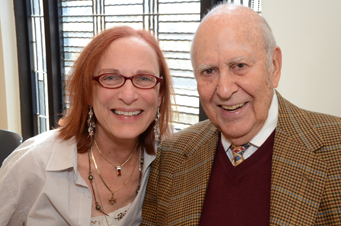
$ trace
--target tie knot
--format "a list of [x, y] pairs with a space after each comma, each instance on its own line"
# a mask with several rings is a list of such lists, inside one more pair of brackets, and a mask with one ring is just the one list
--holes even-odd
[[231, 145], [231, 149], [233, 154], [232, 164], [235, 166], [239, 165], [243, 160], [244, 162], [243, 154], [246, 150], [249, 146], [250, 148], [250, 143], [245, 143], [247, 144], [239, 145]]
[[245, 143], [247, 144], [239, 145], [233, 145], [232, 143], [231, 148], [231, 150], [234, 152], [238, 152], [245, 151], [250, 145], [250, 143]]

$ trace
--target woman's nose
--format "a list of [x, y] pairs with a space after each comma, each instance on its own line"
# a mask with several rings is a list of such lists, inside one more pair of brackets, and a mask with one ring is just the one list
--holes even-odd
[[132, 81], [128, 79], [124, 84], [123, 86], [119, 88], [119, 93], [118, 98], [124, 102], [125, 104], [129, 105], [131, 104], [138, 99], [138, 93], [136, 92], [138, 88], [135, 87], [132, 83]]

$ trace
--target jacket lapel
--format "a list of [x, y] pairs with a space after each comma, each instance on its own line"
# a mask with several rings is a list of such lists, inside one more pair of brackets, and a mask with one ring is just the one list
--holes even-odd
[[277, 93], [279, 105], [279, 115], [274, 144], [272, 170], [271, 193], [270, 225], [313, 225], [319, 206], [321, 196], [327, 174], [326, 172], [327, 168], [325, 163], [315, 155], [315, 151], [323, 147], [323, 143], [321, 139], [302, 110], [288, 102]]
[[[201, 212], [204, 204], [205, 196], [208, 185], [215, 154], [217, 147], [219, 137], [219, 133], [215, 127], [213, 127], [207, 120], [207, 126], [201, 131], [197, 135], [198, 140], [194, 139], [191, 140], [192, 143], [188, 143], [183, 153], [183, 162], [175, 169], [172, 188], [173, 194], [170, 200], [170, 217], [168, 223], [172, 224], [176, 222], [182, 225], [197, 225], [199, 224]], [[190, 206], [191, 211], [187, 211], [190, 209], [185, 206]]]

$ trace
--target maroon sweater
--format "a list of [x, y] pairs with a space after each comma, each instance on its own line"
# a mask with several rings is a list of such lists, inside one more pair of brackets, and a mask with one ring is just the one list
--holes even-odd
[[233, 166], [226, 154], [221, 142], [219, 143], [212, 169], [203, 209], [200, 221], [200, 225], [211, 225], [218, 226], [222, 225], [241, 226], [248, 226], [253, 225], [258, 226], [269, 225], [270, 209], [271, 166], [274, 140], [275, 130], [260, 148], [246, 160], [236, 167]]

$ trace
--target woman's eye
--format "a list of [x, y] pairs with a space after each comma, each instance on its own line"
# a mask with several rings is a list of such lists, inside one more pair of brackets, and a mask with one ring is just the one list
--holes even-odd
[[148, 76], [142, 76], [138, 78], [142, 81], [149, 81], [152, 79]]
[[104, 80], [111, 81], [112, 80], [116, 80], [120, 78], [120, 76], [118, 75], [106, 75], [108, 76], [104, 76], [103, 79]]

